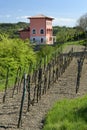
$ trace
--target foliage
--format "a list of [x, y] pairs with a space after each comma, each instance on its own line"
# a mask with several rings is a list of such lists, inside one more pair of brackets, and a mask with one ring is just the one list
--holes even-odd
[[77, 27], [72, 28], [68, 27], [62, 27], [56, 26], [53, 28], [53, 32], [55, 36], [56, 34], [57, 43], [63, 43], [69, 41], [74, 41], [84, 39], [85, 35], [83, 30], [81, 28]]
[[63, 45], [65, 46], [66, 45], [78, 45], [87, 46], [87, 40], [85, 39], [86, 40], [81, 40], [73, 42], [67, 42]]
[[74, 99], [65, 99], [57, 102], [54, 106], [48, 113], [47, 117], [46, 118], [45, 125], [43, 129], [44, 130], [86, 130], [87, 128], [87, 96], [83, 96], [85, 97]]
[[44, 58], [46, 55], [49, 59], [50, 58], [54, 50], [52, 46], [46, 45], [42, 46], [41, 45], [40, 51], [39, 49], [38, 56], [41, 56], [39, 57]]
[[8, 66], [10, 69], [10, 76], [14, 76], [13, 75], [19, 66], [21, 66], [22, 69], [27, 68], [28, 68], [28, 67], [31, 61], [32, 62], [36, 62], [36, 57], [34, 52], [32, 48], [29, 43], [25, 43], [24, 41], [17, 39], [9, 39], [6, 37], [0, 35], [0, 36], [2, 40], [0, 42], [0, 79], [1, 77], [4, 78], [6, 74], [7, 68]]
[[[57, 43], [63, 43], [69, 41], [74, 41], [79, 39], [83, 39], [85, 36], [84, 31], [78, 26], [73, 28], [62, 26], [64, 27], [54, 26], [53, 29], [53, 36], [54, 34], [57, 38]], [[9, 36], [7, 37], [12, 39], [15, 38], [19, 38], [19, 34], [18, 30], [25, 28], [29, 26], [29, 23], [21, 22], [17, 23], [0, 23], [0, 34], [7, 35]]]
[[29, 26], [29, 23], [21, 22], [17, 22], [19, 23], [0, 23], [0, 34], [5, 34], [3, 35], [7, 34], [9, 38], [18, 38], [19, 37], [18, 30], [22, 28], [27, 28], [25, 27]]
[[87, 46], [87, 13], [83, 15], [78, 19], [77, 23], [78, 27], [82, 29], [84, 33], [85, 43], [84, 45]]
[[77, 23], [79, 27], [80, 27], [85, 31], [87, 31], [87, 13], [83, 15], [78, 19]]
[[42, 66], [44, 64], [44, 60], [46, 60], [46, 64], [50, 62], [51, 60], [55, 55], [55, 54], [59, 52], [59, 54], [62, 50], [60, 45], [54, 45], [56, 46], [50, 45], [44, 45], [40, 47], [38, 52], [37, 53], [37, 57], [40, 61], [40, 58], [42, 62]]

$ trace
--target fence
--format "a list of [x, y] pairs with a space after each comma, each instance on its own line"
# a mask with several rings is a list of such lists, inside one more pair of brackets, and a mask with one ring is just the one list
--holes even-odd
[[77, 72], [77, 76], [76, 89], [76, 94], [78, 92], [80, 84], [80, 81], [82, 70], [83, 65], [85, 57], [86, 52], [86, 48], [85, 47], [79, 58], [78, 60], [77, 58], [77, 65], [78, 63]]
[[27, 111], [29, 111], [29, 109], [30, 105], [34, 105], [35, 101], [36, 102], [38, 103], [42, 96], [42, 95], [46, 93], [48, 89], [51, 89], [49, 88], [53, 86], [53, 85], [64, 72], [65, 70], [69, 65], [72, 59], [72, 49], [65, 57], [63, 54], [57, 55], [55, 55], [51, 61], [46, 65], [45, 66], [43, 69], [40, 64], [40, 66], [39, 66], [38, 70], [34, 70], [36, 71], [31, 75], [32, 74], [27, 74], [27, 79], [25, 75], [24, 76], [24, 86], [22, 98], [21, 105], [22, 107], [20, 107], [20, 113], [19, 115], [18, 126], [17, 126], [19, 129], [20, 125], [22, 118], [22, 112], [24, 99], [25, 98], [24, 94], [27, 89], [28, 94], [28, 98]]
[[[18, 123], [17, 127], [19, 128], [21, 124], [22, 119], [23, 107], [25, 100], [26, 94], [28, 95], [27, 97], [28, 99], [27, 106], [27, 110], [28, 112], [31, 104], [33, 106], [36, 102], [38, 103], [42, 96], [42, 95], [46, 94], [47, 90], [51, 88], [49, 87], [53, 87], [53, 85], [58, 79], [65, 71], [66, 69], [69, 65], [72, 60], [73, 57], [72, 52], [73, 54], [73, 49], [71, 49], [69, 53], [65, 55], [61, 53], [56, 52], [55, 54], [54, 52], [52, 59], [47, 64], [46, 59], [46, 55], [44, 59], [44, 64], [43, 66], [41, 59], [40, 61], [37, 68], [32, 72], [29, 71], [33, 68], [32, 67], [32, 63], [29, 67], [29, 70], [26, 74], [24, 70], [21, 70], [21, 67], [18, 68], [17, 73], [15, 78], [13, 87], [11, 88], [12, 90], [12, 98], [14, 98], [14, 96], [15, 90], [19, 95], [19, 91], [20, 93], [22, 88], [22, 93], [20, 109], [19, 114]], [[5, 103], [6, 98], [7, 94], [9, 79], [9, 68], [7, 68], [7, 74], [6, 78], [5, 89], [3, 97], [3, 103]], [[21, 77], [21, 75], [22, 71], [23, 73]]]

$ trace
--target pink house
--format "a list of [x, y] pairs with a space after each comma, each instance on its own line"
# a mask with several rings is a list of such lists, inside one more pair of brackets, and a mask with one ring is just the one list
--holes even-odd
[[30, 41], [34, 42], [38, 44], [53, 44], [53, 35], [52, 22], [53, 18], [42, 15], [36, 15], [38, 16], [29, 17], [30, 21]]
[[29, 28], [21, 29], [19, 30], [20, 38], [24, 40], [28, 39], [29, 37], [30, 39], [30, 28], [28, 27]]
[[53, 33], [52, 24], [53, 18], [42, 15], [38, 15], [34, 16], [27, 18], [30, 19], [30, 30], [28, 31], [27, 32], [22, 30], [20, 33], [20, 37], [23, 38], [29, 38], [32, 43], [39, 44], [53, 44], [55, 39], [54, 35], [53, 37]]

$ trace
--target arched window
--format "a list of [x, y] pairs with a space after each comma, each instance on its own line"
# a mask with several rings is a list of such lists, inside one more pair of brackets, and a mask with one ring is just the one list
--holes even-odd
[[44, 34], [44, 29], [41, 29], [40, 32], [40, 34]]
[[36, 34], [36, 30], [34, 28], [32, 31], [32, 34]]

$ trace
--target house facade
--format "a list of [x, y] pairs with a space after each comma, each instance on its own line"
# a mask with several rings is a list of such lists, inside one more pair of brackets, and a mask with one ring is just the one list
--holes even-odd
[[25, 34], [24, 38], [27, 37], [29, 38], [32, 43], [39, 44], [53, 44], [55, 39], [55, 37], [53, 35], [53, 31], [52, 24], [53, 18], [45, 16], [46, 15], [35, 15], [37, 16], [33, 16], [28, 18], [30, 21], [30, 26], [29, 31], [25, 33], [26, 32], [22, 30], [21, 34], [20, 32], [22, 39], [24, 34]]
[[42, 15], [36, 15], [38, 16], [29, 17], [30, 21], [30, 41], [35, 42], [37, 44], [53, 44], [53, 35], [52, 22], [53, 18]]
[[19, 30], [20, 38], [23, 40], [29, 39], [30, 37], [30, 28], [28, 27], [29, 28], [21, 29]]

